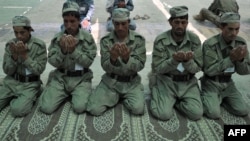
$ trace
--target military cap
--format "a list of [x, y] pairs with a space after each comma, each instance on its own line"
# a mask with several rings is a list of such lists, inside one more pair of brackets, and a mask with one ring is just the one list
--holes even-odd
[[125, 8], [117, 8], [113, 10], [112, 15], [112, 20], [117, 21], [125, 21], [129, 19], [130, 14], [129, 10], [128, 10]]
[[63, 4], [62, 13], [69, 12], [67, 11], [72, 11], [79, 12], [79, 8], [80, 9], [78, 4], [76, 2], [70, 1], [68, 1]]
[[[31, 22], [30, 22], [29, 18], [28, 18], [24, 16], [15, 16], [12, 20], [12, 25], [15, 26], [20, 26], [31, 27]], [[33, 31], [34, 31], [33, 28], [31, 28], [32, 30]]]
[[179, 17], [184, 16], [188, 14], [188, 7], [184, 6], [177, 6], [170, 8], [169, 12], [172, 18], [173, 17], [174, 18], [175, 17]]
[[223, 23], [236, 23], [240, 22], [240, 15], [238, 13], [230, 12], [225, 12], [227, 13], [223, 13], [220, 18], [220, 22]]

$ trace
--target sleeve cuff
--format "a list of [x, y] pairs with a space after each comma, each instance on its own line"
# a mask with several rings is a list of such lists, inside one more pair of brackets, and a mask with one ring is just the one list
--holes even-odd
[[177, 61], [172, 58], [170, 61], [171, 63], [172, 64], [177, 66], [180, 62]]
[[245, 57], [242, 61], [236, 61], [236, 65], [241, 65], [245, 63], [246, 61]]
[[65, 58], [66, 54], [63, 54], [61, 50], [58, 52], [59, 57], [61, 58]]
[[133, 58], [129, 57], [128, 61], [127, 62], [126, 64], [121, 58], [122, 65], [126, 67], [127, 68], [132, 65], [132, 62], [134, 62], [130, 60]]
[[[10, 59], [7, 59], [11, 61], [10, 63], [12, 64], [17, 64], [17, 61], [15, 61], [11, 56]], [[18, 59], [17, 60], [18, 60]]]
[[186, 62], [183, 62], [183, 65], [185, 68], [191, 65], [194, 61], [192, 60], [190, 60]]

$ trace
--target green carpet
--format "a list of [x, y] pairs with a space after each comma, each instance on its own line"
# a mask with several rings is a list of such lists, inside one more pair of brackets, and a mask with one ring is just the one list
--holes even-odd
[[53, 115], [47, 115], [40, 112], [36, 105], [30, 114], [23, 118], [13, 118], [8, 107], [1, 111], [0, 116], [0, 137], [1, 141], [171, 141], [218, 141], [223, 140], [223, 125], [226, 124], [242, 124], [240, 125], [250, 124], [250, 117], [245, 117], [243, 118], [234, 116], [230, 114], [222, 108], [222, 118], [219, 120], [211, 120], [204, 117], [198, 121], [191, 121], [181, 115], [176, 111], [173, 118], [168, 121], [163, 122], [156, 119], [150, 115], [147, 107], [145, 113], [143, 116], [137, 116], [131, 115], [120, 103], [116, 107], [110, 109], [101, 116], [95, 117], [85, 113], [78, 115], [73, 112], [70, 102], [65, 102]]

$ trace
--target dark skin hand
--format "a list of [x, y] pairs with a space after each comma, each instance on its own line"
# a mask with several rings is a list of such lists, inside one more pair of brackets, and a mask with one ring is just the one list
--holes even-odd
[[117, 43], [110, 49], [110, 56], [112, 63], [117, 62], [115, 61], [119, 58], [117, 57], [122, 57], [120, 58], [124, 61], [123, 62], [127, 63], [129, 59], [131, 50], [125, 45], [127, 44], [123, 44]]
[[28, 52], [27, 47], [22, 41], [18, 41], [16, 44], [17, 48], [17, 51], [18, 55], [22, 58], [20, 59], [26, 60], [27, 58], [27, 50]]
[[120, 45], [118, 44], [114, 44], [114, 45], [110, 50], [110, 56], [112, 63], [116, 62], [117, 58], [118, 60], [119, 55], [119, 51]]
[[185, 53], [185, 59], [182, 61], [186, 62], [192, 59], [193, 59], [194, 55], [195, 54], [191, 51], [189, 51]]
[[77, 43], [78, 45], [78, 40], [71, 35], [66, 35], [66, 34], [62, 36], [60, 40], [60, 44], [59, 42], [61, 50], [64, 54], [75, 52], [73, 51], [75, 50]]
[[241, 61], [246, 57], [247, 53], [247, 46], [245, 45], [241, 45], [231, 50], [230, 54], [230, 58], [233, 62], [236, 61]]
[[68, 49], [68, 53], [73, 53], [75, 49], [77, 44], [78, 44], [78, 40], [71, 35], [67, 35], [66, 38], [66, 42], [68, 46], [67, 45]]
[[67, 52], [66, 40], [66, 36], [68, 35], [64, 34], [61, 38], [59, 43], [60, 45], [60, 46], [62, 53], [66, 54]]
[[182, 62], [185, 58], [185, 52], [181, 51], [177, 51], [179, 52], [175, 52], [173, 55], [173, 59], [179, 62]]
[[16, 44], [13, 42], [11, 42], [9, 48], [12, 55], [13, 60], [15, 60], [16, 61], [18, 57]]
[[131, 50], [125, 45], [127, 44], [120, 44], [120, 48], [118, 49], [120, 49], [120, 53], [119, 53], [121, 58], [123, 61], [123, 62], [127, 63], [129, 59]]
[[192, 57], [194, 56], [192, 51], [185, 52], [183, 51], [177, 51], [179, 52], [175, 52], [173, 55], [174, 60], [178, 61], [179, 62], [186, 62], [194, 58]]

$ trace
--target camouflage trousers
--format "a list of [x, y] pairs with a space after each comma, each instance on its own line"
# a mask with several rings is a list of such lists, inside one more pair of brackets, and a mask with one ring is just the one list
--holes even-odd
[[87, 107], [87, 111], [91, 113], [93, 115], [100, 115], [104, 113], [108, 108], [113, 107], [121, 101], [126, 109], [130, 111], [133, 114], [139, 115], [144, 113], [145, 100], [143, 91], [143, 87], [141, 83], [140, 84], [141, 79], [138, 75], [135, 79], [129, 82], [120, 82], [110, 78], [106, 75], [105, 74], [102, 80], [93, 93], [89, 98], [88, 106]]
[[150, 110], [153, 116], [154, 116], [159, 119], [164, 120], [168, 120], [173, 117], [174, 113], [174, 107], [185, 115], [190, 119], [193, 120], [197, 120], [201, 118], [203, 114], [203, 110], [202, 103], [200, 96], [200, 91], [197, 80], [195, 77], [190, 80], [186, 81], [179, 81], [181, 82], [173, 81], [170, 77], [163, 75], [156, 75], [155, 85], [151, 86], [151, 91]]
[[201, 96], [203, 104], [204, 110], [204, 114], [208, 117], [214, 119], [220, 118], [221, 114], [220, 108], [221, 104], [226, 110], [232, 114], [240, 116], [244, 116], [248, 114], [248, 108], [246, 103], [245, 103], [241, 93], [238, 91], [233, 81], [231, 80], [232, 81], [226, 83], [222, 83], [215, 81], [203, 78], [201, 80], [202, 96]]
[[220, 25], [220, 19], [219, 15], [217, 15], [211, 11], [205, 8], [202, 8], [200, 12], [200, 14], [204, 19], [209, 21], [216, 25], [218, 28]]
[[7, 106], [9, 105], [10, 109], [11, 112], [13, 116], [18, 117], [24, 116], [31, 112], [32, 109], [36, 101], [42, 90], [41, 86], [42, 84], [42, 82], [41, 81], [31, 82], [20, 82], [16, 80], [9, 76], [6, 76], [3, 81], [1, 86], [0, 87], [0, 110], [1, 110]]

